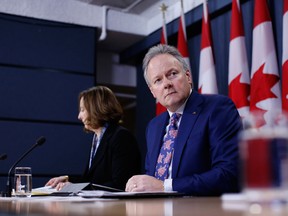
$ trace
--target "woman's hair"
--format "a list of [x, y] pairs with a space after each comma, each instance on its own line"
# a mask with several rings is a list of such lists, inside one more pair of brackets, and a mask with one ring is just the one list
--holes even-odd
[[144, 77], [146, 82], [148, 86], [150, 86], [149, 81], [147, 77], [147, 68], [149, 63], [152, 58], [158, 55], [163, 54], [167, 54], [171, 55], [178, 60], [181, 65], [182, 65], [184, 74], [187, 70], [191, 70], [189, 68], [189, 66], [185, 61], [183, 57], [178, 50], [174, 47], [169, 45], [163, 44], [158, 44], [158, 45], [151, 47], [144, 57], [142, 66], [144, 73]]
[[83, 97], [84, 106], [87, 111], [88, 115], [87, 120], [91, 128], [96, 129], [105, 125], [105, 123], [118, 123], [121, 119], [123, 115], [123, 110], [121, 106], [114, 93], [108, 87], [102, 86], [96, 86], [83, 91], [79, 95], [78, 101], [80, 105], [80, 101]]

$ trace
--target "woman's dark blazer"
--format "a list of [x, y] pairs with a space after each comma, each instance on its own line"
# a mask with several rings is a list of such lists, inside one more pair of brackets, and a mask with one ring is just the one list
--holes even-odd
[[137, 142], [135, 138], [128, 130], [121, 126], [116, 124], [110, 124], [107, 128], [101, 140], [96, 153], [92, 162], [91, 169], [88, 168], [89, 160], [88, 160], [86, 168], [82, 177], [82, 182], [88, 182], [96, 184], [100, 184], [106, 186], [120, 189], [124, 190], [127, 182], [129, 178], [136, 174], [140, 174], [141, 168], [141, 161], [140, 154]]

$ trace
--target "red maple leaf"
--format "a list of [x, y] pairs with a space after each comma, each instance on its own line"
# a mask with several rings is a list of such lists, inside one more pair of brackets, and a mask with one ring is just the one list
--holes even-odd
[[265, 124], [264, 115], [267, 111], [256, 106], [257, 103], [263, 100], [271, 98], [277, 98], [277, 97], [271, 90], [271, 89], [279, 80], [279, 76], [272, 74], [265, 74], [263, 73], [264, 65], [263, 63], [255, 73], [252, 78], [251, 81], [251, 87], [250, 104], [250, 108], [251, 112], [257, 112], [260, 116], [260, 112], [261, 113], [263, 124]]
[[249, 100], [248, 100], [250, 89], [250, 85], [246, 83], [241, 83], [240, 80], [241, 74], [239, 74], [236, 78], [232, 80], [232, 81], [229, 85], [229, 96], [233, 101], [235, 104], [237, 108], [246, 107], [244, 106], [249, 106]]

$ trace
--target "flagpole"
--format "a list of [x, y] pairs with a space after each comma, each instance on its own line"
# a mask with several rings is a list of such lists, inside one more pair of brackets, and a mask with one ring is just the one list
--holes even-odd
[[164, 4], [166, 3], [162, 3], [162, 5], [160, 5], [160, 9], [162, 13], [163, 17], [163, 19], [166, 25], [165, 18], [165, 12], [167, 11], [168, 7], [168, 6]]
[[162, 4], [160, 7], [160, 9], [162, 13], [163, 20], [161, 38], [161, 44], [168, 44], [167, 36], [166, 25], [165, 13], [167, 10], [168, 6], [163, 3]]
[[185, 42], [187, 39], [186, 30], [185, 17], [183, 0], [180, 0], [181, 7], [181, 11], [180, 20], [183, 19], [182, 22], [180, 22], [183, 26], [183, 30]]
[[[162, 11], [163, 21], [161, 35], [160, 43], [163, 44], [168, 44], [166, 28], [165, 11], [166, 13], [168, 6], [163, 3], [160, 7], [161, 13]], [[163, 106], [156, 100], [156, 115], [158, 115], [168, 110]]]
[[204, 16], [206, 22], [207, 20], [208, 15], [207, 8], [207, 1], [205, 0], [203, 0], [203, 5], [204, 11], [203, 9], [204, 12]]

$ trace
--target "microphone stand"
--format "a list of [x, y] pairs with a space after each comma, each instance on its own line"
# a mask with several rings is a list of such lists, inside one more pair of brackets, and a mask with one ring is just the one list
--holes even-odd
[[26, 156], [35, 148], [38, 146], [42, 145], [46, 140], [44, 137], [40, 137], [33, 146], [18, 159], [11, 167], [8, 172], [7, 182], [6, 187], [6, 195], [7, 197], [11, 197], [12, 185], [11, 173], [12, 171], [21, 160]]

